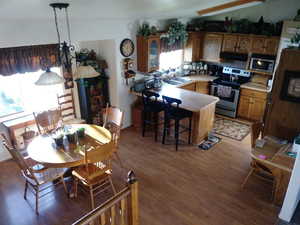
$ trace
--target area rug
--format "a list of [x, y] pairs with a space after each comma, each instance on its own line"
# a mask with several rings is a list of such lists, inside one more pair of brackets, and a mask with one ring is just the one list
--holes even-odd
[[215, 118], [213, 133], [217, 134], [231, 138], [235, 140], [242, 141], [250, 132], [250, 126], [246, 124], [239, 122], [226, 119], [222, 118]]

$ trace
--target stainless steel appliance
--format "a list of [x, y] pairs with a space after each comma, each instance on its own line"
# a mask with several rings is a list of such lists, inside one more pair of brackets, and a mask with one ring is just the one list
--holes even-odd
[[276, 56], [264, 55], [258, 54], [254, 54], [251, 56], [250, 65], [250, 70], [256, 71], [260, 72], [273, 73], [274, 68], [276, 60]]
[[213, 81], [211, 87], [211, 94], [220, 98], [220, 101], [216, 105], [216, 113], [234, 118], [236, 117], [238, 104], [239, 100], [240, 90], [240, 85], [249, 81], [251, 74], [249, 71], [228, 67], [224, 67], [222, 73], [219, 78]]

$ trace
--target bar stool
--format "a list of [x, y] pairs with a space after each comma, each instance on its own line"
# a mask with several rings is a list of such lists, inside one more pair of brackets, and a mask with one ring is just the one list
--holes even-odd
[[154, 92], [148, 91], [144, 91], [142, 92], [143, 102], [142, 118], [143, 122], [142, 129], [142, 134], [143, 138], [145, 136], [146, 128], [147, 125], [152, 125], [154, 126], [155, 136], [155, 141], [157, 141], [158, 133], [159, 117], [159, 113], [164, 110], [163, 104], [161, 103], [157, 100], [160, 95]]
[[[190, 111], [179, 108], [179, 106], [182, 102], [181, 100], [165, 96], [162, 96], [163, 99], [165, 116], [164, 121], [164, 126], [162, 144], [165, 144], [166, 135], [170, 128], [169, 127], [170, 121], [173, 120], [175, 121], [175, 135], [176, 147], [176, 151], [178, 151], [179, 135], [179, 133], [186, 132], [184, 131], [189, 131], [188, 142], [190, 145], [191, 141], [192, 121], [192, 117], [193, 113]], [[189, 127], [187, 128], [183, 126], [180, 126], [180, 121], [185, 118], [189, 118]], [[180, 132], [179, 131], [179, 127], [181, 127], [185, 129]]]

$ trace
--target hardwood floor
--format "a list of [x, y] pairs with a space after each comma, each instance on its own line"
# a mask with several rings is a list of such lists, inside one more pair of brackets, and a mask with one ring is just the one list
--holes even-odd
[[[140, 134], [131, 128], [122, 131], [119, 154], [126, 168], [134, 170], [139, 181], [140, 217], [141, 225], [274, 225], [280, 209], [270, 203], [271, 193], [271, 185], [255, 177], [251, 177], [244, 190], [240, 190], [240, 185], [248, 172], [250, 160], [250, 137], [241, 142], [222, 137], [222, 141], [209, 151], [200, 151], [196, 146], [179, 146], [179, 151], [175, 152], [175, 145], [164, 145], [154, 142], [153, 134], [149, 133], [143, 139]], [[77, 199], [68, 199], [62, 187], [40, 200], [40, 215], [36, 216], [33, 209], [34, 205], [34, 197], [30, 196], [28, 202], [23, 199], [23, 193], [24, 183], [14, 162], [13, 161], [0, 162], [0, 225], [21, 225], [52, 224], [59, 225], [70, 224], [89, 210], [89, 199], [88, 194], [79, 191]], [[124, 184], [124, 178], [127, 171], [122, 170], [116, 162], [113, 166], [113, 181], [119, 190]], [[96, 200], [97, 205], [112, 193], [106, 193]]]

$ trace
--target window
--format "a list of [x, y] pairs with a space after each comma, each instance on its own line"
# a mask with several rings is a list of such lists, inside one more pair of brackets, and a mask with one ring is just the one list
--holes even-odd
[[183, 50], [174, 50], [176, 51], [165, 52], [160, 54], [160, 70], [167, 70], [170, 68], [176, 68], [181, 66], [183, 61]]
[[[8, 116], [12, 114], [24, 112], [29, 114], [35, 111], [39, 111], [55, 107], [57, 107], [57, 94], [63, 93], [63, 84], [54, 85], [50, 86], [38, 86], [34, 84], [35, 82], [44, 71], [41, 70], [36, 72], [21, 74], [16, 74], [8, 76], [0, 76], [0, 117]], [[52, 71], [60, 74], [60, 68], [56, 67], [51, 69]]]

